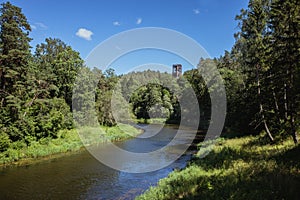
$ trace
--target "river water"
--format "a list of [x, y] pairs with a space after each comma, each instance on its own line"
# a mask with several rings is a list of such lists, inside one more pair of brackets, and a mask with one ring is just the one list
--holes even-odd
[[[151, 186], [156, 185], [159, 179], [166, 177], [172, 171], [177, 168], [183, 168], [192, 155], [188, 152], [168, 166], [153, 172], [143, 173], [128, 173], [115, 170], [108, 167], [97, 160], [87, 151], [84, 151], [58, 158], [40, 162], [32, 165], [19, 167], [11, 167], [0, 169], [0, 199], [20, 199], [24, 200], [29, 199], [99, 199], [133, 199]], [[142, 152], [152, 151], [154, 147], [159, 148], [165, 145], [173, 139], [177, 132], [176, 126], [166, 126], [162, 128], [157, 125], [144, 125], [145, 132], [140, 137], [117, 143], [119, 147], [124, 149]], [[183, 139], [180, 144], [173, 147], [171, 154], [176, 154], [177, 149], [179, 153], [183, 145], [188, 145], [190, 140]], [[153, 137], [142, 137], [159, 130], [159, 133]], [[160, 155], [158, 164], [166, 157]], [[139, 168], [139, 163], [136, 163], [134, 167]], [[101, 150], [105, 151], [106, 148], [100, 146]], [[140, 162], [141, 167], [144, 164]]]

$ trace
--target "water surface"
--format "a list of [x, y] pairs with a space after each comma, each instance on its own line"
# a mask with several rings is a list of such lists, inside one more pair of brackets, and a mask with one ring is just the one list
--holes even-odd
[[[24, 200], [29, 199], [119, 199], [131, 199], [140, 194], [152, 185], [155, 185], [159, 179], [165, 177], [176, 168], [180, 168], [184, 167], [190, 158], [190, 154], [185, 154], [170, 165], [162, 169], [153, 172], [143, 173], [127, 173], [118, 171], [110, 168], [101, 163], [97, 160], [87, 151], [83, 151], [71, 155], [37, 163], [32, 165], [20, 167], [10, 167], [0, 170], [0, 199], [20, 199]], [[176, 128], [172, 126], [164, 127], [159, 133], [152, 137], [146, 137], [162, 127], [154, 125], [148, 126], [144, 126], [145, 132], [138, 138], [131, 139], [117, 144], [120, 148], [135, 152], [148, 152], [162, 147], [172, 140], [177, 132]], [[179, 152], [183, 145], [187, 145], [187, 141], [183, 140], [178, 142], [178, 145], [171, 146], [169, 154], [173, 155]], [[168, 155], [163, 155], [158, 158], [158, 163], [168, 158]], [[97, 147], [100, 151], [105, 151], [105, 145]], [[137, 168], [144, 163], [135, 163], [133, 166]]]

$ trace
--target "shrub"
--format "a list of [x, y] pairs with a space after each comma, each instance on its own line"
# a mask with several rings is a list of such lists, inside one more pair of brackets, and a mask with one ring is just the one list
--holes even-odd
[[11, 142], [7, 133], [1, 131], [0, 134], [0, 152], [3, 152], [7, 150]]

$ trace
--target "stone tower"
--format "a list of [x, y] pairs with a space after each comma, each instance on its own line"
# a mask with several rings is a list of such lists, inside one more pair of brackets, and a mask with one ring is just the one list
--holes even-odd
[[182, 65], [180, 64], [175, 64], [173, 65], [172, 76], [175, 78], [177, 78], [181, 76], [182, 74]]

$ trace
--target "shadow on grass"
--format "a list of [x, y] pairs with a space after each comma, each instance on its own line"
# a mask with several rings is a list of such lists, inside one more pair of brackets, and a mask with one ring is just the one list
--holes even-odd
[[199, 181], [194, 181], [200, 183], [202, 182], [206, 184], [198, 184], [196, 189], [182, 196], [182, 199], [212, 199], [210, 200], [219, 199], [229, 199], [248, 200], [267, 199], [278, 200], [287, 199], [296, 200], [300, 199], [299, 186], [300, 188], [300, 182], [298, 178], [294, 177], [284, 174], [272, 172], [264, 172], [261, 170], [258, 172], [253, 174], [250, 170], [244, 170], [238, 175], [233, 173], [224, 175], [218, 175], [212, 176], [208, 179], [204, 179], [204, 177], [199, 177]]
[[[289, 167], [294, 168], [300, 171], [300, 144], [299, 144], [293, 148], [286, 151], [282, 152], [277, 155], [276, 154], [273, 158], [280, 164], [288, 165]], [[300, 190], [300, 187], [299, 188]]]
[[[212, 142], [202, 143], [202, 149], [201, 146], [197, 155], [189, 165], [185, 169], [171, 173], [167, 178], [160, 181], [157, 187], [153, 187], [137, 199], [150, 199], [152, 200], [171, 199], [243, 199], [272, 199], [276, 200], [289, 199], [296, 200], [300, 199], [300, 194], [299, 190], [300, 186], [300, 146], [293, 147], [291, 143], [287, 142], [277, 145], [263, 145], [260, 136], [253, 137], [237, 138], [229, 140], [223, 140], [217, 141], [215, 147]], [[200, 159], [201, 152], [205, 152], [205, 150], [211, 151], [206, 157]]]
[[218, 151], [213, 150], [203, 159], [194, 159], [193, 162], [194, 163], [198, 165], [202, 168], [206, 170], [219, 169], [229, 169], [233, 162], [239, 160], [250, 161], [251, 159], [247, 153], [239, 149], [235, 149], [230, 147], [227, 146]]

